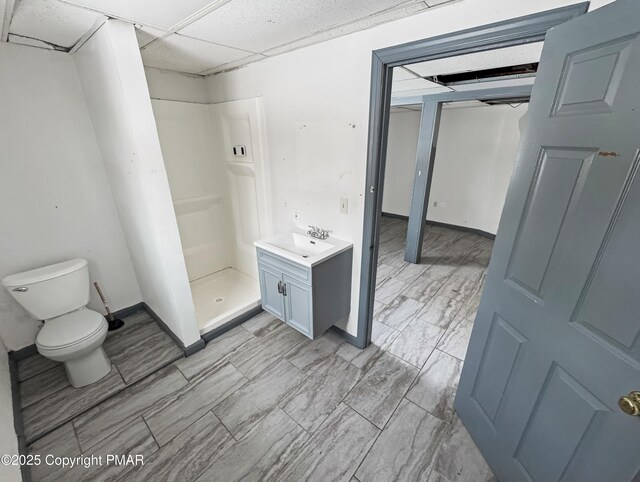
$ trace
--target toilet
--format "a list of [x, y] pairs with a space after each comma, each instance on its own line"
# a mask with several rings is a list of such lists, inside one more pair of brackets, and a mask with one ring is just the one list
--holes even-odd
[[77, 388], [89, 385], [106, 376], [111, 370], [111, 363], [102, 346], [108, 332], [108, 323], [101, 314], [85, 307], [89, 300], [90, 284], [87, 260], [79, 258], [8, 276], [2, 280], [2, 284], [33, 318], [45, 321], [36, 338], [36, 346], [39, 353], [46, 358], [63, 363], [70, 384]]

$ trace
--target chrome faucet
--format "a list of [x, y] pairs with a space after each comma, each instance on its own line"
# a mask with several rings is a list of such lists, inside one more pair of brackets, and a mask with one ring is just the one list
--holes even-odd
[[317, 239], [326, 240], [329, 236], [329, 235], [332, 231], [317, 227], [318, 226], [309, 225], [308, 227], [310, 228], [307, 232], [308, 235], [312, 237]]

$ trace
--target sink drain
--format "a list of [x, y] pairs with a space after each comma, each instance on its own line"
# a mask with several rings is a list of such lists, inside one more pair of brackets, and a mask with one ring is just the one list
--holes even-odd
[[214, 303], [222, 303], [224, 300], [224, 298], [222, 297], [218, 297], [214, 299]]

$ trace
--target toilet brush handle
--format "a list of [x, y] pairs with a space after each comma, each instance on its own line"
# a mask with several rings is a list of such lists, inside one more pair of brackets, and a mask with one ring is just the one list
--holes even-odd
[[114, 319], [113, 315], [111, 312], [107, 302], [97, 281], [93, 283], [100, 297], [105, 308], [107, 312], [109, 318], [112, 322]]

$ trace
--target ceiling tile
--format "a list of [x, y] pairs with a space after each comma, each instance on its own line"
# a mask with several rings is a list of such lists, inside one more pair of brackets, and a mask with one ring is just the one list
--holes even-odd
[[135, 31], [138, 42], [139, 47], [142, 48], [154, 41], [165, 36], [168, 32], [150, 27], [146, 27], [144, 26], [140, 27], [136, 26]]
[[419, 89], [406, 91], [396, 92], [392, 94], [392, 99], [400, 98], [413, 97], [418, 97], [426, 95], [437, 94], [442, 93], [451, 92], [451, 89], [444, 87], [435, 87], [433, 88]]
[[267, 58], [266, 56], [259, 54], [250, 54], [249, 56], [241, 59], [220, 65], [212, 69], [208, 69], [199, 73], [202, 75], [208, 75], [217, 73], [221, 72], [245, 65]]
[[12, 34], [39, 40], [61, 47], [70, 48], [101, 19], [105, 18], [102, 15], [55, 0], [21, 0], [16, 3], [9, 31]]
[[250, 57], [251, 53], [179, 35], [175, 34], [150, 44], [142, 50], [142, 57], [144, 66], [195, 74], [212, 69], [221, 65]]
[[25, 37], [17, 36], [9, 33], [7, 42], [14, 44], [23, 45], [33, 47], [41, 48], [51, 50], [55, 50], [53, 46], [42, 41]]
[[431, 7], [442, 5], [446, 3], [449, 3], [454, 1], [456, 0], [425, 0], [425, 3]]
[[332, 0], [330, 7], [325, 0], [233, 0], [181, 30], [183, 34], [193, 37], [254, 52], [261, 53], [269, 49], [310, 36], [315, 33], [352, 22], [388, 9], [407, 4], [407, 0]]
[[411, 80], [415, 79], [420, 77], [418, 75], [402, 67], [395, 67], [393, 71], [393, 81], [396, 82], [396, 81]]
[[455, 91], [467, 91], [483, 89], [503, 87], [509, 87], [527, 85], [531, 85], [535, 82], [535, 77], [523, 77], [525, 78], [506, 79], [500, 80], [479, 82], [466, 84], [460, 84], [452, 86]]
[[403, 66], [423, 77], [487, 69], [510, 66], [529, 63], [534, 63], [539, 61], [542, 49], [542, 42], [527, 44], [508, 48], [491, 50], [487, 51], [413, 64]]
[[393, 8], [337, 27], [327, 29], [313, 35], [299, 39], [293, 41], [263, 52], [266, 56], [273, 56], [292, 51], [335, 38], [347, 35], [351, 33], [367, 29], [381, 24], [410, 16], [425, 10], [429, 7], [422, 1], [403, 5], [397, 8]]
[[[392, 93], [397, 93], [407, 91], [411, 91], [423, 89], [429, 89], [438, 88], [442, 89], [443, 87], [435, 83], [419, 78], [415, 78], [407, 80], [394, 80], [392, 84]], [[445, 91], [449, 91], [450, 89], [444, 87]]]
[[64, 0], [71, 3], [109, 14], [109, 15], [141, 24], [167, 30], [204, 8], [210, 5], [225, 3], [229, 0], [180, 0], [176, 1], [168, 0]]

